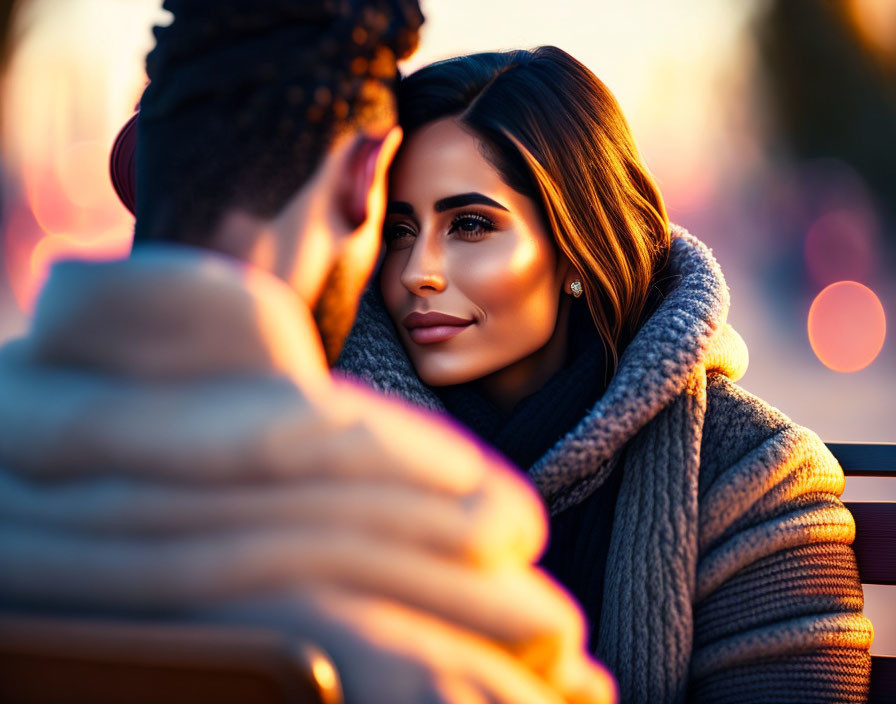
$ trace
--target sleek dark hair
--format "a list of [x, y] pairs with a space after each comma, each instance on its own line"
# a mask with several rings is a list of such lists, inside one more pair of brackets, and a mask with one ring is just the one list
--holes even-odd
[[670, 246], [669, 224], [663, 200], [654, 181], [639, 156], [631, 132], [617, 102], [605, 85], [581, 63], [557, 47], [546, 46], [530, 51], [472, 54], [432, 64], [403, 79], [399, 89], [399, 120], [407, 136], [424, 125], [451, 116], [480, 139], [484, 153], [508, 185], [536, 202], [556, 243], [581, 273], [591, 315], [615, 363], [619, 350], [636, 329], [647, 302], [652, 279], [665, 264]]
[[235, 207], [264, 218], [276, 214], [310, 177], [338, 134], [395, 116], [396, 61], [414, 50], [423, 18], [416, 0], [167, 0], [163, 6], [175, 15], [172, 24], [154, 29], [157, 43], [145, 62], [150, 82], [142, 97], [137, 122], [136, 240], [165, 239], [201, 243], [214, 229], [225, 209]]

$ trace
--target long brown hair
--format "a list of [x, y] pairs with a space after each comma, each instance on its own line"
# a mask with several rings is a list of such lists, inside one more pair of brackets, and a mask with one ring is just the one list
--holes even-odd
[[619, 106], [607, 87], [586, 67], [561, 49], [548, 46], [529, 51], [473, 54], [429, 65], [403, 80], [399, 92], [399, 118], [406, 135], [435, 120], [453, 116], [479, 138], [485, 154], [508, 185], [539, 204], [543, 218], [557, 245], [581, 274], [590, 313], [615, 365], [621, 347], [634, 334], [647, 302], [652, 279], [666, 262], [670, 246], [669, 220], [659, 190], [638, 153], [631, 132]]

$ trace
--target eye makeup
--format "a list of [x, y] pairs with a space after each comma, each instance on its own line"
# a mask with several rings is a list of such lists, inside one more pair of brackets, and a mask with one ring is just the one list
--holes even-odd
[[484, 215], [474, 212], [466, 212], [456, 215], [450, 225], [449, 234], [453, 234], [461, 239], [469, 241], [475, 241], [484, 238], [487, 234], [492, 232], [497, 229], [493, 220]]

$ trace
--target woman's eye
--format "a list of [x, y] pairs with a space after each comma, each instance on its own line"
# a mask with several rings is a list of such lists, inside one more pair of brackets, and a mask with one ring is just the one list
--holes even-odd
[[472, 239], [481, 237], [495, 229], [494, 223], [489, 219], [483, 216], [475, 214], [467, 214], [459, 216], [452, 221], [451, 228], [451, 232], [457, 233], [461, 238]]
[[389, 249], [400, 249], [409, 246], [416, 234], [409, 226], [403, 223], [395, 223], [397, 224], [387, 225], [384, 229], [384, 239], [386, 244]]

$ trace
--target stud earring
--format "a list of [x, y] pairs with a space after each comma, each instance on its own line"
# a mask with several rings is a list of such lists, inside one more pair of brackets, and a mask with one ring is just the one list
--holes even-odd
[[583, 293], [583, 286], [581, 281], [577, 279], [571, 282], [570, 287], [570, 291], [574, 298], [579, 298]]

